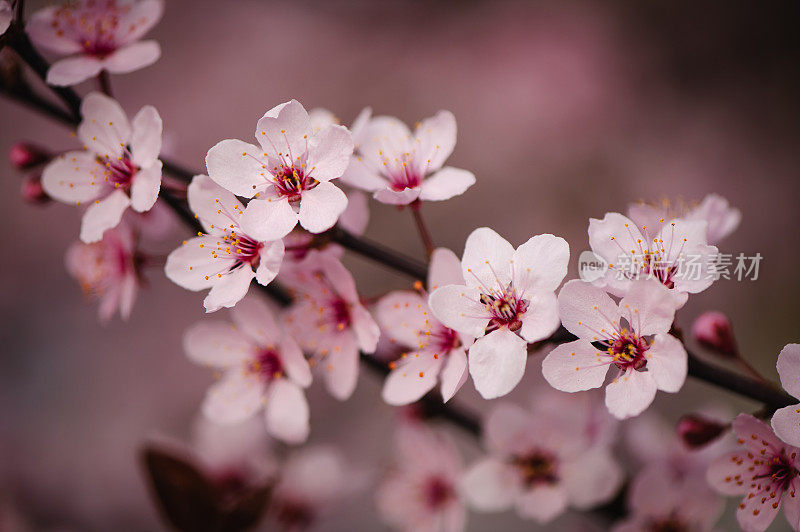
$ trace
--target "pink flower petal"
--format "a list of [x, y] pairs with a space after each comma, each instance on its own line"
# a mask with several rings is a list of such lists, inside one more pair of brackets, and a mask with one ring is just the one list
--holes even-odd
[[118, 74], [129, 73], [151, 65], [155, 63], [160, 57], [161, 53], [160, 45], [155, 41], [149, 40], [145, 41], [133, 42], [122, 47], [113, 52], [102, 61], [102, 67], [110, 73]]
[[419, 200], [428, 201], [441, 201], [449, 199], [462, 194], [477, 181], [473, 173], [466, 170], [450, 167], [448, 166], [441, 169], [430, 177], [425, 179], [420, 188]]
[[88, 243], [96, 242], [101, 240], [104, 232], [118, 225], [125, 210], [130, 204], [130, 200], [126, 194], [121, 190], [116, 190], [102, 200], [98, 200], [87, 209], [83, 216], [81, 225], [80, 238], [83, 242]]
[[469, 369], [477, 391], [487, 400], [508, 394], [518, 384], [524, 374], [527, 358], [527, 343], [514, 333], [503, 327], [477, 340], [469, 349]]
[[265, 408], [266, 423], [269, 434], [287, 443], [296, 444], [302, 443], [307, 439], [310, 430], [309, 421], [309, 407], [305, 395], [300, 387], [286, 379], [277, 379], [269, 386]]
[[550, 352], [542, 363], [542, 372], [544, 377], [550, 385], [559, 390], [567, 392], [576, 392], [600, 387], [604, 382], [608, 369], [607, 359], [593, 346], [585, 340], [577, 340], [557, 347]]
[[322, 182], [312, 189], [303, 191], [299, 211], [299, 223], [307, 230], [312, 233], [320, 233], [329, 229], [334, 225], [347, 205], [347, 197], [339, 188], [329, 182]]
[[133, 162], [138, 166], [143, 167], [149, 167], [158, 157], [161, 149], [162, 139], [162, 131], [163, 127], [161, 118], [158, 112], [154, 107], [147, 105], [140, 110], [133, 119], [132, 124], [132, 134], [130, 142]]

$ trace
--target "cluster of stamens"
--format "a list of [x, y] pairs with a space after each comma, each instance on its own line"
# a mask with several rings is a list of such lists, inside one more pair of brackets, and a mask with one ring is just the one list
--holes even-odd
[[511, 461], [512, 465], [517, 468], [521, 472], [523, 480], [527, 487], [531, 487], [540, 484], [551, 484], [558, 481], [557, 468], [557, 460], [553, 455], [545, 451], [536, 449], [525, 455], [514, 456]]
[[[641, 227], [644, 238], [635, 235], [628, 223], [623, 224], [636, 244], [636, 248], [628, 250], [623, 248], [614, 235], [609, 238], [620, 247], [620, 258], [624, 263], [608, 264], [609, 269], [615, 269], [630, 279], [645, 278], [654, 278], [669, 288], [674, 288], [674, 277], [677, 272], [677, 264], [670, 262], [668, 257], [673, 256], [673, 246], [676, 242], [674, 232], [675, 222], [670, 222], [671, 235], [669, 248], [665, 247], [663, 238], [658, 237], [649, 238], [646, 225]], [[680, 257], [687, 239], [683, 238], [675, 256]], [[660, 223], [664, 223], [664, 219], [660, 218]]]
[[278, 353], [274, 348], [264, 348], [257, 353], [247, 366], [247, 371], [258, 376], [262, 381], [269, 382], [279, 378], [283, 375], [284, 369]]
[[491, 321], [487, 327], [486, 332], [488, 333], [503, 326], [507, 326], [512, 331], [516, 331], [520, 329], [522, 324], [520, 318], [528, 309], [529, 303], [518, 295], [515, 290], [512, 281], [503, 291], [495, 290], [490, 290], [486, 292], [482, 292], [479, 299], [480, 303], [484, 305], [486, 310], [490, 316]]
[[613, 363], [622, 370], [632, 369], [637, 371], [645, 368], [647, 363], [646, 352], [650, 348], [650, 344], [643, 338], [628, 329], [623, 329], [614, 335], [607, 343], [607, 354], [613, 358]]
[[455, 491], [451, 483], [438, 476], [432, 476], [427, 479], [423, 488], [423, 497], [426, 503], [429, 508], [435, 510], [443, 506], [455, 497]]
[[290, 202], [299, 200], [303, 191], [312, 189], [318, 185], [318, 181], [305, 172], [303, 167], [281, 165], [275, 168], [275, 188], [279, 195], [287, 197]]
[[104, 157], [98, 157], [98, 161], [104, 166], [104, 180], [115, 188], [120, 188], [127, 190], [130, 186], [137, 169], [132, 160], [127, 150], [124, 154], [116, 158]]
[[135, 30], [137, 26], [146, 22], [145, 20], [137, 21], [126, 28], [120, 27], [122, 16], [130, 11], [130, 5], [120, 5], [114, 0], [90, 0], [79, 4], [68, 3], [56, 10], [54, 14], [52, 25], [59, 37], [66, 37], [80, 43], [86, 53], [101, 58], [105, 57], [116, 50], [124, 39], [120, 32], [124, 31], [129, 34]]

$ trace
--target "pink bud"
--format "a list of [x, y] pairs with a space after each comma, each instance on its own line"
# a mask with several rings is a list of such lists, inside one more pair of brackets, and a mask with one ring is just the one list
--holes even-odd
[[693, 449], [702, 447], [710, 443], [719, 437], [729, 426], [698, 414], [688, 414], [681, 417], [677, 424], [676, 431], [679, 437], [688, 448]]
[[34, 204], [43, 204], [48, 203], [51, 199], [43, 189], [41, 178], [41, 174], [37, 173], [33, 173], [33, 174], [26, 176], [23, 180], [21, 188], [21, 197], [27, 202]]
[[33, 167], [47, 162], [54, 156], [50, 151], [42, 147], [32, 144], [24, 142], [17, 142], [9, 149], [9, 159], [12, 165], [21, 170], [29, 169]]
[[729, 358], [736, 358], [738, 351], [732, 329], [732, 325], [727, 316], [720, 312], [716, 311], [709, 311], [700, 315], [694, 322], [692, 328], [692, 334], [696, 341], [705, 347], [719, 354]]

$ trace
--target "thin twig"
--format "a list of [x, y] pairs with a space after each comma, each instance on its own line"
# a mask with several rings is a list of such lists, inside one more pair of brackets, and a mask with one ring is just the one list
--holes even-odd
[[337, 243], [343, 247], [407, 275], [416, 280], [424, 281], [427, 277], [428, 268], [426, 264], [422, 263], [363, 237], [358, 237], [336, 225], [328, 232], [332, 241]]
[[421, 207], [422, 201], [416, 200], [409, 206], [419, 234], [428, 257], [431, 257], [434, 251], [435, 247], [430, 233], [425, 222], [421, 212]]

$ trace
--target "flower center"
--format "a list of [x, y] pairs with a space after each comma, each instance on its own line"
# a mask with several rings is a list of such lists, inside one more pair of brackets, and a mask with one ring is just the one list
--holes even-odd
[[117, 188], [122, 188], [126, 191], [130, 186], [133, 178], [137, 172], [137, 168], [126, 151], [122, 156], [115, 159], [107, 157], [99, 158], [100, 162], [105, 166], [105, 181]]
[[275, 520], [285, 529], [290, 530], [305, 530], [314, 522], [314, 512], [312, 508], [308, 503], [297, 500], [281, 500], [276, 506]]
[[486, 330], [486, 334], [503, 326], [507, 326], [511, 331], [515, 331], [519, 330], [522, 324], [520, 318], [528, 309], [529, 303], [518, 295], [515, 290], [512, 282], [501, 292], [492, 290], [490, 293], [481, 293], [480, 301], [485, 307], [490, 316], [490, 322]]
[[558, 480], [557, 471], [557, 463], [555, 457], [545, 451], [535, 450], [527, 455], [517, 456], [512, 459], [512, 464], [520, 470], [523, 476], [523, 480], [529, 487], [538, 484], [552, 484]]
[[275, 185], [276, 189], [280, 195], [286, 197], [291, 201], [296, 201], [300, 199], [302, 191], [311, 189], [317, 186], [319, 182], [305, 173], [304, 169], [293, 166], [282, 166], [275, 176]]
[[676, 268], [670, 265], [665, 265], [658, 255], [653, 256], [649, 250], [644, 255], [642, 267], [642, 273], [646, 274], [653, 277], [670, 289], [674, 288], [674, 282], [673, 278], [677, 270]]
[[52, 24], [58, 36], [68, 38], [81, 44], [85, 53], [96, 57], [103, 58], [116, 50], [119, 46], [120, 31], [129, 33], [135, 30], [137, 25], [142, 23], [137, 21], [128, 28], [120, 28], [121, 16], [129, 11], [130, 7], [125, 5], [119, 6], [115, 0], [95, 1], [76, 4], [68, 3], [56, 10]]
[[284, 371], [282, 363], [277, 351], [271, 348], [266, 348], [259, 351], [254, 358], [248, 365], [249, 372], [258, 375], [260, 379], [266, 382], [270, 382], [281, 377]]
[[454, 495], [454, 491], [452, 485], [448, 482], [440, 477], [435, 476], [428, 479], [423, 489], [424, 495], [424, 499], [430, 509], [437, 509], [441, 507], [450, 500], [451, 500]]
[[624, 329], [614, 336], [612, 342], [607, 349], [608, 354], [613, 357], [613, 361], [616, 366], [622, 370], [632, 369], [635, 370], [641, 370], [646, 367], [647, 361], [645, 354], [650, 347], [646, 340], [627, 329]]
[[769, 478], [775, 487], [781, 490], [787, 489], [791, 481], [798, 475], [798, 471], [792, 464], [788, 457], [782, 454], [772, 457], [767, 464], [767, 468], [765, 473], [754, 478], [754, 480], [758, 478]]
[[664, 518], [650, 520], [646, 525], [645, 530], [649, 532], [687, 532], [690, 530], [687, 525], [675, 516], [671, 516]]
[[349, 327], [352, 321], [351, 318], [349, 304], [345, 301], [341, 299], [336, 299], [330, 302], [331, 316], [332, 321], [335, 325], [337, 330], [341, 331]]

